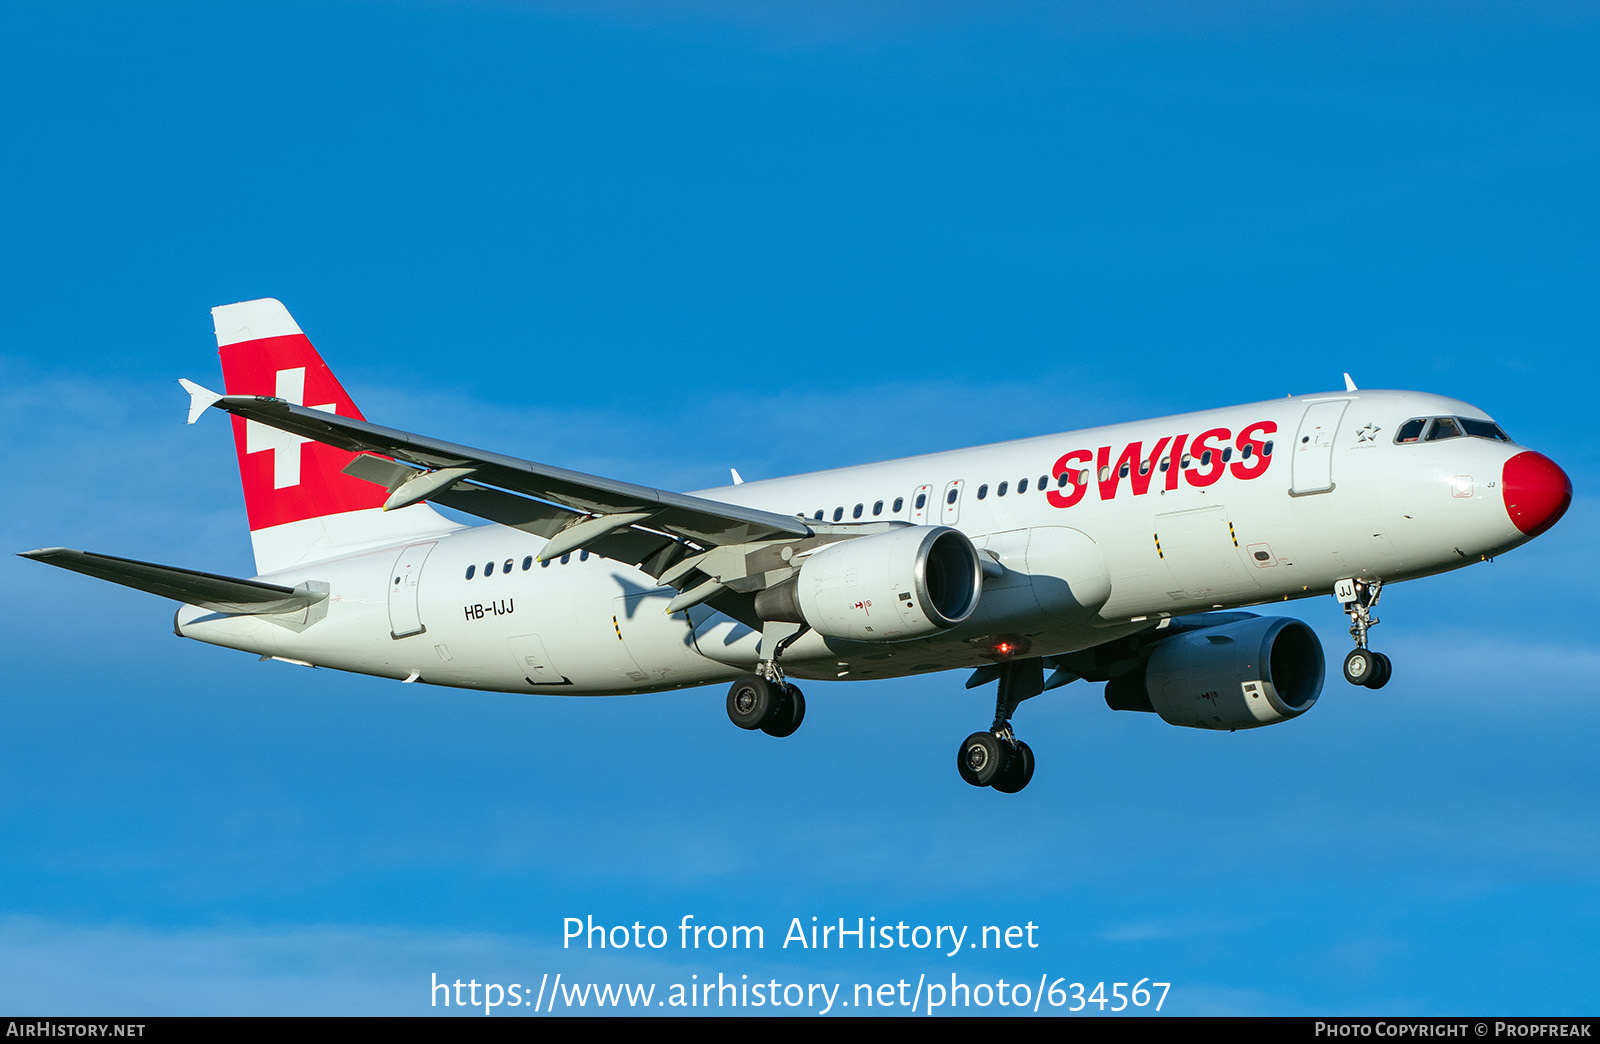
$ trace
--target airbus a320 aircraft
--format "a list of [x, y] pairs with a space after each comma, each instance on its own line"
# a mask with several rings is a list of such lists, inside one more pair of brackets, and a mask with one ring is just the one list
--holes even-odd
[[[367, 423], [281, 303], [265, 299], [213, 309], [227, 395], [188, 382], [191, 424], [211, 406], [231, 414], [258, 575], [243, 579], [53, 547], [25, 556], [177, 600], [177, 634], [286, 661], [440, 685], [557, 696], [647, 693], [732, 680], [725, 707], [735, 725], [782, 738], [801, 726], [806, 702], [790, 678], [866, 680], [975, 668], [966, 686], [998, 682], [993, 724], [960, 743], [956, 766], [967, 783], [1016, 793], [1032, 778], [1034, 754], [1010, 727], [1021, 701], [1077, 679], [1103, 683], [1112, 709], [1154, 712], [1170, 724], [1227, 731], [1284, 722], [1309, 710], [1321, 692], [1326, 667], [1320, 641], [1305, 623], [1229, 610], [1333, 592], [1350, 619], [1354, 648], [1343, 660], [1346, 680], [1378, 689], [1391, 677], [1390, 660], [1367, 645], [1384, 585], [1481, 562], [1545, 532], [1571, 504], [1571, 481], [1551, 459], [1516, 444], [1479, 408], [1426, 393], [1356, 390], [1297, 397], [683, 494], [573, 472]], [[427, 500], [495, 523], [471, 528], [437, 514]]]

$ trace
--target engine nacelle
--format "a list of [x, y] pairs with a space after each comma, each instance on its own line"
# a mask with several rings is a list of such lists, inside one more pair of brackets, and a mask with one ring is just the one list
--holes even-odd
[[883, 533], [831, 543], [806, 557], [794, 577], [758, 594], [755, 607], [763, 619], [804, 623], [824, 637], [867, 642], [901, 641], [936, 634], [968, 619], [977, 607], [983, 579], [977, 550], [962, 532], [945, 526], [907, 526]]
[[1289, 618], [1254, 618], [1234, 623], [1179, 633], [1158, 643], [1141, 667], [1111, 679], [1106, 686], [1106, 702], [1115, 710], [1154, 711], [1170, 724], [1218, 730], [1236, 730], [1278, 723], [1300, 715], [1313, 705], [1320, 693], [1325, 674], [1325, 661], [1320, 642], [1308, 625]]

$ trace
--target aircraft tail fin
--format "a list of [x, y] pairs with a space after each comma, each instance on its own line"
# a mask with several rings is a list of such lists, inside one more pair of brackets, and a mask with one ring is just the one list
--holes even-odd
[[[258, 572], [264, 574], [369, 547], [377, 547], [460, 528], [421, 503], [387, 513], [381, 510], [389, 491], [344, 472], [356, 454], [236, 417], [232, 418], [236, 450]], [[227, 394], [270, 396], [347, 417], [365, 418], [284, 306], [275, 299], [264, 299], [216, 307], [212, 312]], [[191, 420], [205, 390], [184, 385], [191, 392]]]

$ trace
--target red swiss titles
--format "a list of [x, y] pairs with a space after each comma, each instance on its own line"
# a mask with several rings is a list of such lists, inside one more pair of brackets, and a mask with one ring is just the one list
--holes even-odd
[[[1125, 478], [1133, 496], [1146, 495], [1157, 472], [1163, 471], [1162, 485], [1169, 491], [1177, 489], [1181, 474], [1191, 487], [1209, 487], [1230, 470], [1235, 478], [1249, 480], [1264, 474], [1270, 464], [1269, 437], [1278, 430], [1275, 421], [1259, 421], [1242, 428], [1231, 444], [1239, 456], [1230, 463], [1223, 457], [1233, 435], [1228, 428], [1211, 428], [1192, 438], [1187, 434], [1160, 437], [1146, 453], [1142, 440], [1127, 444], [1112, 462], [1112, 446], [1069, 451], [1056, 461], [1051, 474], [1059, 481], [1064, 474], [1067, 478], [1066, 486], [1046, 492], [1049, 504], [1059, 508], [1069, 508], [1081, 501], [1092, 484], [1096, 486], [1100, 501], [1114, 500]], [[1087, 470], [1092, 466], [1096, 474], [1091, 478]]]

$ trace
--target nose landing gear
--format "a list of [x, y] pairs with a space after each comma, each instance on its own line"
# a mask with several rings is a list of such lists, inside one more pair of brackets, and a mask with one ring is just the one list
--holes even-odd
[[1385, 654], [1357, 648], [1350, 653], [1344, 661], [1343, 670], [1346, 680], [1352, 684], [1364, 686], [1375, 689], [1382, 688], [1388, 681], [1392, 672], [1391, 662]]
[[1392, 674], [1392, 664], [1385, 654], [1368, 650], [1367, 631], [1381, 621], [1370, 611], [1378, 603], [1382, 586], [1382, 580], [1365, 581], [1360, 579], [1351, 578], [1338, 581], [1333, 592], [1351, 621], [1350, 633], [1357, 646], [1344, 660], [1343, 670], [1345, 679], [1352, 684], [1378, 689], [1387, 684]]

